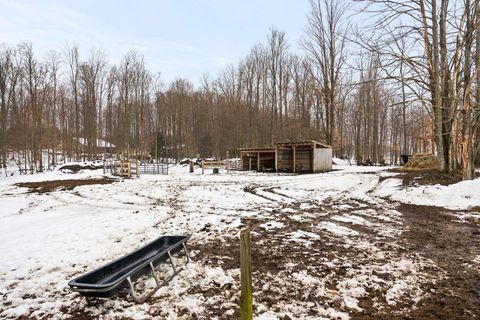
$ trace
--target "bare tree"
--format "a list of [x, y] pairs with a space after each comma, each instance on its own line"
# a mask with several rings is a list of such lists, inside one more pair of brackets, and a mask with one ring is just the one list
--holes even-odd
[[0, 147], [1, 145], [0, 154], [0, 168], [3, 167], [6, 171], [7, 151], [7, 129], [9, 124], [8, 121], [8, 114], [15, 98], [15, 93], [18, 81], [19, 73], [18, 67], [15, 64], [15, 50], [4, 46], [0, 47]]
[[100, 107], [102, 92], [102, 86], [104, 74], [105, 62], [105, 58], [103, 53], [98, 51], [92, 51], [91, 55], [88, 61], [81, 64], [79, 76], [80, 83], [79, 87], [80, 91], [80, 96], [82, 104], [83, 126], [82, 136], [85, 140], [86, 149], [85, 151], [89, 158], [89, 160], [96, 158], [97, 144], [98, 111]]
[[[69, 88], [73, 97], [73, 130], [74, 138], [80, 138], [80, 110], [78, 88], [79, 84], [80, 70], [79, 51], [77, 45], [68, 45], [64, 53], [66, 63], [68, 67]], [[79, 149], [79, 144], [75, 142], [75, 154], [78, 155], [80, 150]]]
[[303, 45], [312, 63], [319, 72], [315, 74], [318, 85], [320, 86], [326, 110], [326, 139], [333, 149], [335, 126], [335, 112], [337, 93], [341, 76], [342, 68], [345, 63], [347, 55], [346, 48], [346, 35], [349, 29], [348, 25], [344, 20], [347, 10], [346, 2], [339, 0], [311, 0], [311, 11], [308, 17], [309, 24], [306, 37], [303, 41]]

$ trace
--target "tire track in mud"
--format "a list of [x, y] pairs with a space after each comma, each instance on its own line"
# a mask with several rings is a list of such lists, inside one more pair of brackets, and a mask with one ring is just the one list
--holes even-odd
[[401, 204], [398, 210], [402, 213], [408, 230], [402, 234], [401, 242], [409, 250], [431, 258], [435, 263], [435, 267], [429, 270], [430, 275], [436, 278], [435, 282], [429, 284], [425, 289], [431, 292], [418, 304], [417, 309], [412, 311], [411, 316], [416, 319], [474, 319], [480, 317], [480, 265], [472, 262], [476, 256], [480, 256], [480, 219], [470, 219], [466, 221], [459, 221], [455, 219], [455, 212], [441, 208], [406, 204]]
[[[142, 197], [168, 207], [169, 213], [156, 221], [155, 228], [160, 228], [163, 223], [178, 223], [180, 229], [196, 233], [189, 243], [194, 262], [201, 265], [233, 271], [239, 268], [239, 250], [237, 232], [248, 224], [252, 229], [252, 251], [254, 286], [256, 310], [272, 310], [282, 319], [313, 318], [336, 318], [326, 310], [333, 310], [337, 316], [349, 315], [351, 319], [421, 319], [429, 319], [427, 312], [434, 314], [432, 308], [443, 300], [435, 298], [428, 302], [435, 294], [427, 290], [435, 288], [433, 274], [439, 271], [435, 264], [427, 260], [428, 253], [415, 247], [421, 245], [420, 239], [416, 242], [408, 238], [408, 233], [415, 222], [415, 214], [405, 217], [400, 204], [376, 197], [373, 192], [380, 182], [380, 173], [376, 172], [362, 182], [373, 184], [372, 188], [362, 188], [363, 198], [356, 185], [334, 193], [328, 198], [315, 199], [316, 191], [303, 188], [305, 194], [297, 198], [281, 191], [296, 179], [278, 182], [250, 184], [245, 180], [243, 191], [261, 198], [263, 203], [246, 203], [246, 212], [254, 208], [259, 213], [249, 217], [239, 210], [234, 217], [241, 219], [240, 225], [234, 228], [215, 231], [205, 225], [202, 229], [186, 219], [193, 209], [187, 207], [190, 188], [198, 186], [228, 188], [239, 183], [228, 181], [165, 181], [154, 183], [152, 187], [168, 188], [167, 195], [163, 198], [143, 194]], [[179, 317], [185, 319], [191, 318], [208, 319], [216, 317], [220, 319], [238, 318], [238, 287], [239, 277], [235, 274], [234, 281], [222, 284], [211, 283], [207, 288], [193, 281], [184, 294], [202, 297], [205, 309], [196, 314], [180, 306]], [[323, 222], [350, 229], [358, 233], [347, 235], [337, 234], [321, 226]], [[202, 202], [202, 212], [191, 216], [195, 220], [210, 214], [209, 201]], [[154, 313], [166, 301], [153, 297], [150, 312]], [[382, 229], [401, 232], [396, 236], [378, 233]], [[214, 211], [233, 210], [217, 203]], [[393, 300], [389, 300], [387, 295], [396, 293], [400, 295]], [[86, 319], [95, 318], [87, 312], [81, 316]], [[440, 298], [445, 298], [448, 292], [442, 290]], [[394, 291], [403, 285], [407, 288], [403, 291]], [[271, 228], [268, 222], [280, 222]], [[309, 181], [320, 177], [304, 177]], [[196, 224], [203, 225], [204, 221], [199, 220]], [[357, 223], [360, 217], [365, 223]], [[381, 220], [384, 215], [390, 220]], [[346, 217], [343, 222], [337, 217]], [[420, 287], [420, 293], [413, 287]], [[350, 222], [348, 216], [354, 217]]]
[[[381, 211], [388, 210], [394, 211], [397, 205], [365, 195], [380, 182], [378, 174], [374, 186], [364, 191], [365, 197], [351, 196], [355, 186], [339, 192], [328, 199], [320, 200], [308, 198], [315, 194], [307, 192], [307, 196], [298, 198], [282, 193], [282, 184], [252, 184], [245, 186], [244, 191], [276, 204], [272, 210], [263, 210], [260, 216], [241, 218], [242, 224], [239, 229], [245, 226], [252, 228], [252, 254], [254, 258], [254, 270], [256, 301], [268, 309], [282, 314], [282, 303], [289, 301], [304, 309], [293, 318], [308, 316], [325, 317], [324, 309], [331, 308], [349, 314], [354, 318], [368, 313], [372, 319], [388, 317], [399, 311], [385, 300], [386, 295], [398, 281], [405, 277], [404, 273], [383, 272], [383, 268], [391, 268], [402, 259], [408, 259], [414, 264], [426, 263], [420, 256], [405, 257], [404, 249], [392, 235], [379, 233], [379, 229], [391, 229], [393, 233], [404, 232], [400, 229], [401, 221], [385, 221], [367, 214], [361, 215], [357, 213], [367, 210]], [[204, 263], [212, 266], [220, 264], [224, 269], [235, 269], [239, 266], [238, 256], [237, 239], [226, 237], [221, 242], [209, 241], [196, 248]], [[344, 289], [344, 284], [357, 277], [367, 277], [371, 282], [358, 285], [359, 290], [366, 290], [363, 295], [356, 297], [358, 305], [348, 306], [344, 304], [349, 298]], [[323, 221], [357, 232], [354, 236], [339, 235], [317, 226]], [[297, 277], [305, 272], [322, 282], [313, 287], [306, 287], [302, 281], [292, 281], [291, 277]], [[407, 309], [415, 308], [416, 296], [407, 292], [397, 300]], [[348, 215], [364, 219], [365, 224], [357, 224], [350, 221], [339, 221], [331, 218]], [[223, 318], [221, 313], [227, 311], [222, 309], [207, 315]], [[268, 226], [271, 221], [279, 222], [275, 228], [269, 230]], [[418, 278], [409, 286], [420, 285], [424, 280]], [[292, 216], [298, 216], [301, 220], [291, 220]], [[319, 297], [319, 290], [324, 291]], [[223, 252], [219, 257], [218, 251]], [[343, 207], [338, 206], [339, 201]]]

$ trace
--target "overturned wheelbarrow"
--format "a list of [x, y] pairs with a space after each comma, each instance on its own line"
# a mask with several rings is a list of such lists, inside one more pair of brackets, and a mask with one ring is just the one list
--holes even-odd
[[[183, 250], [188, 262], [190, 261], [186, 245], [189, 236], [162, 236], [138, 249], [103, 266], [68, 282], [68, 284], [72, 290], [86, 296], [107, 298], [112, 297], [121, 292], [129, 292], [136, 302], [141, 303], [153, 295], [159, 288], [167, 283], [184, 268], [176, 266], [172, 256], [177, 253]], [[135, 288], [134, 281], [148, 274], [150, 271], [157, 285], [147, 293], [139, 294]], [[172, 268], [173, 274], [164, 279], [159, 277], [156, 267], [165, 262]]]

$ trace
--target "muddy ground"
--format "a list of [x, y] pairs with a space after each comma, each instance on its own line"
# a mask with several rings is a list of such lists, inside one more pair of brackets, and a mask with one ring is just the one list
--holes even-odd
[[[445, 274], [443, 278], [429, 288], [431, 294], [426, 298], [420, 301], [416, 309], [411, 311], [409, 315], [410, 319], [475, 319], [480, 317], [480, 270], [471, 266], [471, 260], [480, 254], [480, 223], [478, 219], [465, 218], [462, 222], [455, 217], [456, 213], [447, 211], [441, 208], [401, 204], [400, 209], [410, 230], [403, 234], [402, 239], [406, 249], [430, 257]], [[440, 270], [432, 270], [433, 277]]]
[[[384, 257], [377, 259], [362, 248], [346, 247], [342, 240], [325, 234], [318, 240], [308, 239], [311, 244], [308, 249], [285, 243], [285, 233], [298, 229], [315, 232], [312, 223], [330, 216], [335, 203], [325, 203], [319, 207], [311, 208], [302, 211], [312, 214], [312, 218], [301, 222], [290, 220], [278, 211], [277, 220], [287, 225], [275, 235], [258, 226], [267, 220], [243, 219], [243, 227], [252, 227], [252, 249], [255, 302], [265, 305], [270, 309], [280, 312], [281, 302], [302, 301], [309, 316], [318, 316], [318, 305], [341, 309], [341, 302], [336, 296], [339, 281], [349, 276], [352, 270], [361, 270], [363, 265], [372, 264], [381, 265], [399, 256], [407, 256], [419, 261], [423, 258], [433, 261], [433, 265], [426, 264], [421, 271], [424, 281], [418, 285], [425, 294], [417, 301], [406, 294], [400, 303], [392, 305], [382, 303], [386, 292], [373, 286], [367, 295], [360, 298], [361, 311], [350, 312], [350, 319], [475, 319], [480, 317], [480, 269], [478, 265], [472, 265], [471, 261], [480, 254], [480, 220], [468, 217], [459, 219], [459, 212], [436, 207], [402, 204], [389, 201], [389, 205], [402, 214], [402, 226], [391, 222], [392, 226], [402, 230], [399, 238], [384, 237], [364, 226], [347, 223], [348, 228], [358, 231], [367, 241], [389, 253]], [[193, 249], [204, 264], [214, 266], [220, 265], [225, 269], [235, 269], [240, 265], [238, 240], [233, 238], [228, 241], [211, 242], [206, 245], [193, 244]], [[402, 176], [405, 186], [415, 183], [425, 185], [438, 183], [446, 185], [460, 181], [462, 177], [449, 177], [435, 171], [428, 170], [423, 172], [409, 172]], [[327, 296], [319, 297], [314, 287], [299, 287], [289, 282], [289, 275], [303, 271], [325, 279], [329, 289]], [[232, 288], [213, 287], [206, 291], [193, 286], [188, 293], [200, 293], [207, 297], [215, 296], [238, 303], [240, 299]], [[385, 209], [370, 203], [351, 199], [340, 204], [352, 207], [337, 213], [350, 214], [361, 208], [381, 211]], [[239, 318], [239, 311], [229, 315], [219, 305], [207, 311], [206, 317], [197, 317], [202, 320], [214, 316], [223, 319]], [[375, 276], [388, 281], [393, 276], [387, 273], [373, 272]], [[332, 267], [324, 263], [342, 257], [342, 261]], [[294, 203], [288, 207], [299, 209], [300, 203]], [[245, 192], [255, 192], [255, 188], [245, 188]], [[292, 319], [287, 315], [281, 319]], [[381, 224], [391, 224], [382, 220]], [[408, 269], [404, 276], [409, 277]], [[369, 218], [374, 223], [379, 221]]]
[[[475, 256], [480, 254], [480, 224], [478, 220], [458, 221], [452, 213], [441, 208], [401, 204], [398, 208], [405, 218], [405, 230], [398, 241], [387, 241], [378, 243], [383, 249], [390, 250], [392, 255], [420, 255], [435, 260], [436, 267], [425, 267], [423, 271], [428, 278], [441, 280], [423, 285], [421, 289], [427, 292], [426, 298], [415, 303], [406, 297], [404, 304], [391, 306], [383, 305], [379, 308], [373, 304], [374, 298], [381, 299], [382, 291], [371, 290], [366, 297], [362, 297], [360, 305], [363, 311], [350, 314], [351, 319], [473, 319], [480, 317], [480, 270], [469, 263]], [[255, 301], [263, 303], [272, 308], [280, 301], [299, 300], [304, 301], [311, 317], [316, 315], [318, 303], [326, 303], [335, 308], [340, 307], [340, 302], [335, 300], [319, 301], [312, 288], [299, 291], [297, 286], [289, 286], [288, 282], [282, 284], [283, 275], [305, 270], [314, 271], [319, 277], [327, 277], [331, 279], [330, 288], [333, 296], [337, 290], [336, 281], [346, 275], [349, 269], [361, 268], [362, 264], [372, 263], [372, 257], [361, 251], [354, 250], [335, 243], [326, 244], [324, 240], [313, 241], [311, 249], [307, 251], [283, 244], [281, 236], [272, 238], [267, 232], [255, 227], [260, 221], [245, 221], [245, 225], [253, 226], [252, 248]], [[208, 265], [220, 265], [227, 269], [239, 268], [239, 251], [236, 239], [230, 239], [233, 241], [212, 243], [207, 246], [195, 246], [199, 257], [203, 257], [202, 262]], [[321, 263], [324, 259], [330, 260], [339, 254], [355, 264], [330, 268]], [[225, 295], [226, 288], [218, 288], [212, 287], [210, 291], [201, 293], [207, 296], [221, 296], [239, 303], [235, 292]], [[222, 319], [239, 318], [238, 311], [232, 316], [226, 316], [221, 308], [208, 310], [208, 316], [216, 316]], [[303, 223], [291, 223], [290, 228], [306, 228]], [[189, 293], [199, 293], [198, 288], [192, 287]], [[390, 274], [377, 274], [377, 276], [388, 279]], [[375, 260], [380, 265], [388, 260]], [[303, 262], [292, 267], [291, 262]], [[262, 287], [267, 283], [271, 283], [268, 288]], [[278, 286], [271, 286], [275, 281]], [[284, 319], [290, 319], [287, 315]]]
[[24, 188], [28, 188], [30, 193], [45, 193], [57, 190], [71, 190], [78, 186], [93, 185], [99, 185], [110, 184], [118, 180], [106, 177], [98, 179], [77, 179], [61, 180], [57, 180], [34, 182], [27, 182], [17, 183], [16, 186]]
[[[452, 184], [457, 183], [463, 180], [461, 172], [457, 172], [445, 173], [438, 170], [427, 169], [409, 170], [405, 171], [401, 168], [397, 169], [392, 169], [388, 172], [400, 173], [400, 177], [404, 186], [434, 185], [438, 184], [446, 186]], [[476, 173], [477, 177], [479, 177], [480, 173]]]
[[[480, 317], [480, 264], [471, 262], [480, 255], [480, 220], [472, 217], [469, 211], [450, 211], [443, 208], [403, 204], [373, 196], [372, 192], [381, 181], [393, 177], [373, 172], [357, 173], [365, 178], [352, 188], [331, 191], [332, 197], [319, 198], [319, 190], [307, 185], [302, 187], [300, 197], [294, 197], [296, 189], [288, 185], [263, 183], [245, 185], [238, 191], [259, 198], [268, 203], [256, 208], [261, 214], [241, 217], [240, 224], [233, 229], [219, 229], [218, 224], [228, 224], [228, 215], [216, 225], [197, 221], [201, 227], [188, 243], [192, 258], [196, 266], [215, 268], [219, 267], [233, 277], [234, 281], [223, 283], [213, 281], [205, 286], [200, 275], [188, 285], [183, 295], [191, 297], [201, 296], [206, 308], [199, 313], [181, 305], [176, 311], [180, 319], [239, 319], [239, 249], [238, 230], [251, 227], [254, 306], [257, 315], [271, 311], [281, 319], [426, 319], [476, 319]], [[238, 182], [212, 183], [198, 182], [169, 182], [169, 196], [157, 201], [173, 208], [171, 221], [181, 223], [175, 217], [189, 214], [198, 209], [187, 206], [187, 199], [191, 198], [199, 184], [206, 190], [217, 190], [213, 202], [205, 202], [203, 217], [208, 218], [220, 205], [215, 200]], [[98, 299], [87, 299], [76, 296], [74, 302], [62, 308], [63, 315], [75, 319], [98, 319], [99, 312], [107, 314], [112, 303]], [[401, 176], [404, 186], [455, 183], [459, 177], [448, 178], [436, 172], [427, 171], [420, 173], [408, 172]], [[165, 318], [166, 304], [176, 303], [183, 298], [167, 292], [154, 296], [147, 301], [146, 314], [150, 317]], [[32, 192], [45, 192], [97, 182], [102, 180], [65, 180], [17, 185], [30, 188]], [[113, 305], [121, 311], [135, 304], [122, 297]], [[369, 185], [359, 195], [360, 184]], [[130, 319], [123, 315], [114, 319]], [[329, 228], [336, 225], [336, 233]], [[113, 183], [107, 179], [103, 183]]]

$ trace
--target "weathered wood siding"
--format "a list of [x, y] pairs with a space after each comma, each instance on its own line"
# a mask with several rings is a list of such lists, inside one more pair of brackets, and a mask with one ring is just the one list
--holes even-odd
[[293, 169], [293, 160], [292, 149], [290, 148], [281, 147], [279, 148], [278, 149], [278, 170], [281, 171], [292, 171]]
[[296, 172], [311, 172], [312, 170], [312, 147], [310, 146], [300, 146], [296, 148], [296, 159], [295, 164], [296, 168]]

